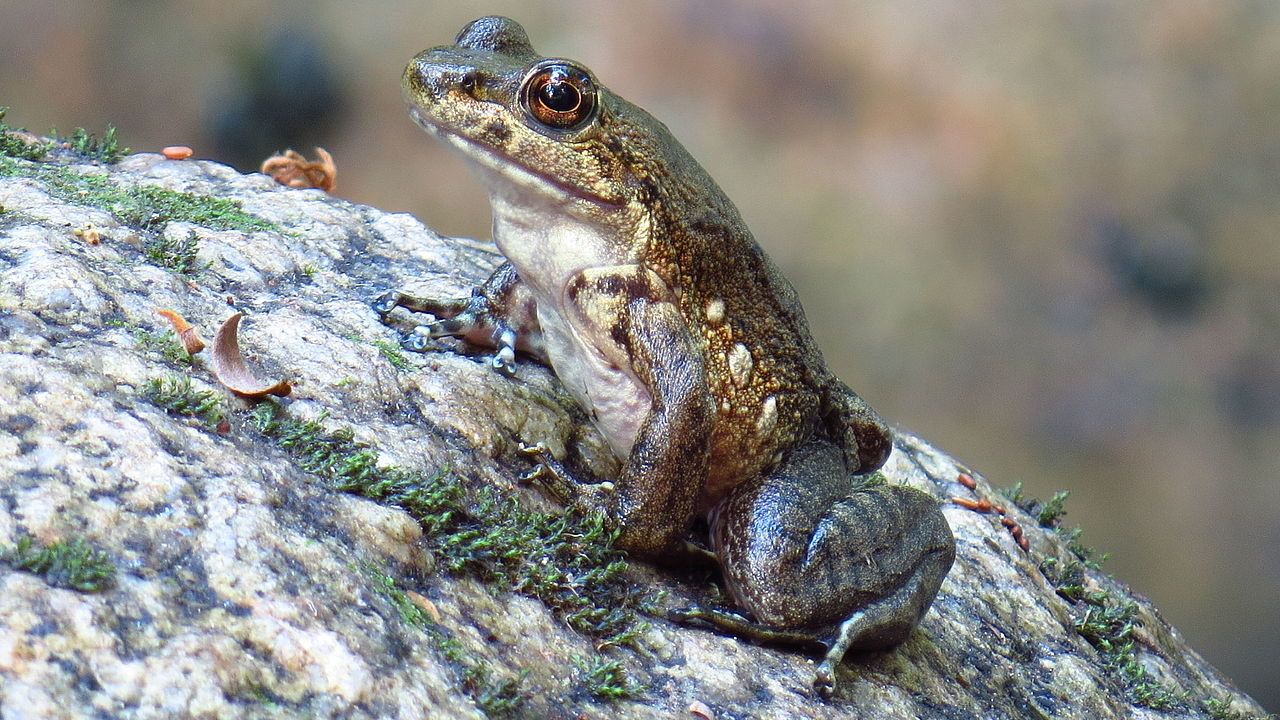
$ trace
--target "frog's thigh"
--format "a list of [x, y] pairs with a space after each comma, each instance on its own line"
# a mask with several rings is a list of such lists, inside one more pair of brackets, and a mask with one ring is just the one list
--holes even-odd
[[696, 502], [707, 474], [710, 440], [715, 414], [706, 379], [699, 341], [682, 318], [668, 287], [656, 273], [635, 264], [582, 270], [569, 281], [565, 291], [576, 329], [595, 341], [595, 347], [607, 360], [629, 370], [652, 398], [651, 408], [639, 422], [626, 464], [616, 483], [610, 513], [620, 526], [618, 546], [641, 555], [660, 556], [681, 543], [697, 512]]
[[773, 475], [735, 489], [721, 504], [712, 529], [715, 548], [723, 565], [726, 582], [737, 601], [761, 623], [780, 628], [830, 628], [843, 623], [841, 633], [850, 634], [848, 647], [882, 647], [902, 642], [928, 608], [954, 558], [954, 539], [935, 499], [925, 493], [906, 487], [889, 485], [861, 489], [844, 468], [841, 451], [831, 444], [816, 442], [796, 449]]

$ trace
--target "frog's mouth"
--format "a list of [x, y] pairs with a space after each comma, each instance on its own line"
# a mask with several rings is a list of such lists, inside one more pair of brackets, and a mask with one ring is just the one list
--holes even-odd
[[416, 124], [441, 141], [457, 149], [484, 169], [493, 172], [509, 181], [525, 187], [532, 187], [562, 202], [575, 200], [584, 201], [603, 208], [616, 209], [621, 207], [622, 203], [606, 199], [565, 183], [549, 174], [533, 167], [518, 158], [463, 134], [435, 121], [419, 108], [411, 106], [410, 114]]

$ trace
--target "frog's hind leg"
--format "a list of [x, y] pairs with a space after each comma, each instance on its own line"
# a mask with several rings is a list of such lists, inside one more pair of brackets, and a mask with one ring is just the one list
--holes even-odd
[[739, 605], [763, 625], [785, 631], [810, 632], [829, 646], [815, 686], [825, 694], [830, 693], [832, 672], [847, 650], [890, 647], [905, 640], [932, 602], [955, 557], [954, 539], [936, 500], [924, 492], [900, 485], [870, 485], [846, 472], [841, 449], [826, 442], [814, 442], [794, 450], [782, 466], [770, 476], [736, 488], [721, 502], [712, 519], [712, 544], [721, 561], [727, 587]]

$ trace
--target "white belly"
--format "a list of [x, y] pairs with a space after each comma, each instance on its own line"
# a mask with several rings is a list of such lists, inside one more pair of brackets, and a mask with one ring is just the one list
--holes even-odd
[[618, 458], [624, 460], [629, 456], [640, 426], [650, 411], [652, 403], [650, 393], [631, 373], [629, 368], [621, 368], [609, 362], [553, 309], [539, 303], [538, 317], [544, 336], [548, 357], [557, 376], [590, 415]]

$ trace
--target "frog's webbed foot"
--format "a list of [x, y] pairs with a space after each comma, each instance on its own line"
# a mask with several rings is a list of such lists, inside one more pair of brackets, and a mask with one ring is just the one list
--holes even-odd
[[415, 326], [413, 330], [401, 337], [400, 342], [401, 347], [412, 352], [427, 352], [438, 348], [434, 340], [444, 337], [458, 337], [469, 338], [477, 329], [487, 325], [493, 328], [489, 333], [492, 337], [492, 343], [483, 343], [495, 345], [497, 350], [489, 359], [488, 364], [496, 370], [508, 376], [515, 376], [516, 331], [504, 323], [491, 321], [469, 310], [451, 318], [447, 318]]
[[400, 344], [404, 349], [415, 352], [426, 352], [437, 348], [433, 340], [446, 337], [457, 337], [477, 346], [497, 348], [489, 363], [492, 367], [507, 375], [514, 375], [517, 344], [524, 351], [545, 362], [541, 333], [536, 317], [536, 305], [531, 295], [508, 263], [497, 268], [490, 278], [467, 297], [442, 299], [425, 298], [394, 290], [383, 294], [371, 305], [384, 323], [390, 324], [391, 313], [398, 307], [412, 312], [432, 315], [432, 321], [418, 326], [401, 338]]
[[813, 686], [823, 699], [830, 699], [834, 689], [834, 669], [839, 663], [848, 649], [847, 645], [838, 649], [830, 637], [803, 630], [780, 629], [757, 623], [738, 613], [699, 606], [669, 610], [666, 615], [668, 620], [681, 625], [708, 627], [758, 644], [793, 647], [812, 654], [822, 654], [824, 658], [816, 670]]
[[730, 611], [700, 606], [689, 607], [669, 610], [666, 614], [668, 621], [683, 625], [707, 627], [760, 644], [797, 647], [812, 652], [825, 652], [828, 648], [829, 644], [812, 632], [774, 628], [753, 621], [741, 614]]
[[588, 511], [605, 510], [614, 485], [609, 482], [580, 482], [562, 462], [555, 458], [545, 444], [538, 443], [533, 445], [520, 445], [519, 451], [534, 462], [534, 467], [520, 478], [522, 484], [536, 484], [560, 504], [566, 506], [575, 506]]

